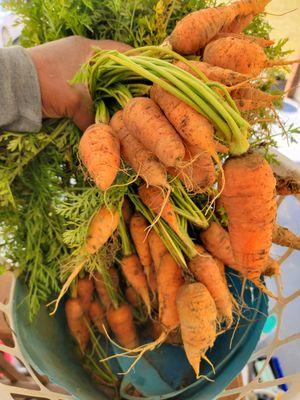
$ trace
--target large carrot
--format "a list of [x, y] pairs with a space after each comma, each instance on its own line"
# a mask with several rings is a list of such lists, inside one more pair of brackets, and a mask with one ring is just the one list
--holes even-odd
[[159, 319], [164, 330], [167, 333], [178, 327], [179, 323], [179, 319], [176, 304], [176, 297], [179, 289], [184, 283], [181, 267], [176, 262], [169, 253], [163, 255], [156, 274], [157, 278], [157, 285], [159, 308]]
[[105, 329], [107, 329], [106, 324], [105, 315], [105, 311], [98, 300], [94, 300], [91, 304], [89, 310], [89, 316], [91, 319], [93, 323], [100, 333], [105, 334]]
[[286, 65], [300, 62], [300, 60], [269, 60], [266, 55], [262, 47], [257, 44], [256, 43], [233, 37], [224, 37], [209, 43], [204, 50], [203, 59], [207, 63], [232, 70], [243, 74], [255, 77], [261, 73], [264, 68], [280, 65]]
[[217, 312], [215, 303], [209, 292], [203, 284], [199, 283], [194, 283], [192, 284], [186, 284], [179, 289], [177, 296], [177, 306], [180, 322], [181, 333], [185, 351], [189, 362], [193, 368], [197, 378], [199, 377], [200, 363], [202, 359], [207, 359], [205, 355], [208, 349], [212, 347], [215, 341], [217, 334]]
[[135, 326], [133, 320], [133, 316], [131, 307], [127, 304], [123, 304], [116, 308], [110, 307], [107, 312], [107, 321], [119, 344], [126, 349], [134, 349], [139, 345], [138, 337]]
[[127, 128], [124, 123], [122, 115], [123, 115], [123, 111], [119, 111], [111, 118], [110, 124], [113, 129], [114, 134], [119, 138], [121, 146], [121, 154], [123, 158], [149, 185], [160, 186], [168, 186], [166, 169], [158, 160], [156, 156], [143, 146], [141, 142], [134, 137]]
[[84, 353], [90, 338], [89, 330], [85, 318], [85, 314], [80, 301], [78, 298], [71, 298], [66, 301], [65, 305], [65, 309], [68, 326], [72, 335], [77, 342], [79, 346], [82, 353]]
[[180, 165], [184, 157], [185, 151], [184, 146], [178, 134], [177, 133], [163, 114], [159, 107], [149, 98], [136, 97], [130, 100], [125, 107], [123, 113], [123, 119], [126, 126], [132, 135], [137, 139], [149, 150], [158, 157], [158, 158], [165, 166], [173, 166]]
[[139, 195], [144, 204], [149, 208], [156, 214], [161, 216], [180, 237], [182, 234], [178, 223], [176, 214], [170, 201], [163, 196], [166, 196], [163, 191], [156, 187], [150, 186], [148, 187], [143, 183], [138, 190]]
[[85, 248], [88, 253], [93, 254], [97, 252], [107, 241], [111, 236], [116, 229], [118, 225], [119, 221], [119, 215], [118, 211], [113, 208], [108, 208], [103, 205], [95, 215], [90, 223], [87, 235]]
[[258, 153], [249, 153], [242, 156], [228, 159], [224, 165], [224, 171], [226, 184], [221, 196], [221, 200], [228, 216], [228, 224], [230, 241], [236, 266], [244, 276], [248, 278], [258, 285], [260, 284], [259, 278], [265, 267], [268, 262], [270, 249], [272, 241], [272, 236], [273, 226], [276, 214], [275, 186], [276, 182], [271, 168], [267, 162]]
[[[236, 26], [238, 17], [253, 16], [249, 19], [247, 19], [247, 23], [250, 23], [252, 18], [258, 13], [262, 12], [265, 6], [270, 0], [240, 0], [228, 6], [202, 9], [187, 15], [182, 20], [178, 22], [174, 30], [171, 35], [170, 40], [172, 46], [174, 50], [182, 54], [196, 54], [222, 30], [228, 32], [231, 24], [235, 23]], [[234, 31], [238, 32], [237, 26]]]
[[149, 244], [147, 236], [147, 232], [148, 224], [146, 220], [141, 213], [136, 212], [132, 217], [130, 221], [130, 233], [132, 238], [138, 255], [143, 268], [146, 275], [149, 286], [154, 294], [156, 290], [156, 281], [153, 269], [153, 264]]
[[100, 189], [105, 190], [111, 186], [118, 172], [120, 163], [120, 154], [119, 141], [112, 135], [112, 129], [107, 125], [102, 123], [91, 125], [88, 129], [87, 129], [80, 140], [79, 151], [80, 156], [90, 175]]
[[82, 308], [85, 313], [88, 313], [91, 303], [93, 299], [93, 295], [94, 285], [93, 280], [88, 277], [86, 277], [78, 280], [77, 287], [77, 297], [79, 298]]
[[142, 266], [139, 259], [136, 254], [133, 254], [124, 256], [121, 260], [121, 265], [122, 271], [129, 284], [131, 284], [135, 290], [141, 297], [147, 308], [148, 312], [150, 316], [151, 310], [151, 303], [150, 299], [149, 294], [146, 275], [144, 274]]
[[196, 280], [206, 286], [206, 287], [215, 301], [220, 321], [225, 320], [227, 327], [230, 327], [233, 321], [233, 304], [231, 299], [231, 295], [226, 282], [223, 277], [218, 265], [212, 256], [201, 247], [197, 244], [196, 248], [199, 254], [193, 258], [189, 263], [189, 267]]

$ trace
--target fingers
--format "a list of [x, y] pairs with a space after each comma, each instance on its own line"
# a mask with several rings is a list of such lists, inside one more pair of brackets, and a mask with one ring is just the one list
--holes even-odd
[[100, 49], [107, 50], [116, 50], [120, 52], [124, 52], [133, 48], [131, 46], [121, 42], [110, 40], [92, 40], [93, 43], [92, 46], [102, 48]]
[[93, 106], [91, 99], [88, 97], [83, 97], [82, 100], [73, 112], [71, 116], [73, 120], [73, 121], [78, 127], [81, 131], [85, 131], [89, 126], [95, 123], [95, 118]]

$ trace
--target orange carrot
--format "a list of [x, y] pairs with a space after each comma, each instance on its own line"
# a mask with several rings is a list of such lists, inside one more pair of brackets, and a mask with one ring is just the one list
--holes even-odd
[[[234, 71], [216, 66], [203, 62], [191, 60], [189, 63], [192, 67], [201, 72], [205, 74], [209, 80], [219, 82], [228, 87], [243, 83], [249, 80], [248, 76]], [[197, 77], [199, 77], [193, 69], [192, 69], [186, 64], [180, 61], [175, 63], [175, 65]]]
[[84, 353], [86, 348], [89, 341], [90, 336], [83, 309], [82, 308], [80, 300], [77, 298], [71, 298], [66, 301], [65, 305], [65, 309], [67, 320], [68, 326], [72, 335], [77, 342], [79, 346], [82, 353]]
[[112, 129], [107, 125], [102, 123], [91, 125], [88, 129], [87, 128], [80, 141], [79, 150], [80, 157], [87, 169], [90, 175], [100, 190], [105, 190], [111, 186], [118, 172], [120, 163], [120, 154], [119, 141], [112, 135]]
[[184, 284], [184, 280], [182, 275], [182, 271], [179, 265], [175, 261], [169, 253], [167, 253], [162, 256], [159, 267], [157, 271], [157, 284], [159, 308], [159, 320], [162, 325], [165, 332], [168, 332], [178, 327], [179, 323], [179, 319], [177, 310], [176, 305], [176, 298], [179, 288]]
[[93, 254], [97, 252], [107, 241], [111, 236], [116, 229], [118, 225], [119, 221], [119, 213], [113, 208], [109, 209], [103, 205], [95, 215], [92, 220], [89, 227], [86, 240], [86, 249], [88, 253]]
[[158, 157], [158, 158], [165, 166], [175, 166], [181, 163], [182, 159], [184, 158], [185, 150], [182, 141], [177, 133], [163, 114], [159, 107], [149, 98], [136, 97], [130, 100], [125, 107], [123, 113], [123, 120], [130, 133], [144, 145], [149, 150]]
[[123, 111], [119, 111], [111, 118], [110, 124], [113, 129], [115, 135], [119, 138], [121, 146], [121, 154], [124, 160], [134, 169], [136, 173], [140, 175], [148, 184], [156, 186], [168, 186], [166, 169], [159, 161], [156, 156], [144, 147], [141, 142], [134, 137], [124, 124], [123, 117]]
[[263, 48], [270, 46], [275, 43], [274, 42], [274, 41], [266, 39], [259, 37], [248, 35], [241, 33], [219, 32], [215, 37], [214, 37], [212, 41], [215, 40], [226, 37], [231, 37], [240, 39], [251, 43], [255, 43], [262, 47]]
[[122, 206], [122, 215], [126, 224], [129, 224], [130, 220], [132, 216], [133, 212], [130, 201], [129, 201], [127, 197], [124, 197], [123, 203]]
[[98, 300], [94, 300], [91, 304], [89, 310], [89, 314], [90, 318], [95, 326], [98, 330], [98, 331], [104, 335], [105, 335], [105, 329], [107, 330], [105, 318], [105, 311]]
[[139, 345], [138, 337], [135, 326], [133, 320], [133, 316], [131, 307], [127, 304], [123, 304], [116, 309], [112, 307], [110, 307], [107, 312], [107, 320], [110, 327], [116, 338], [118, 343], [123, 347], [127, 349], [134, 349]]
[[273, 173], [276, 179], [276, 191], [278, 195], [282, 195], [282, 196], [294, 194], [300, 194], [300, 179], [291, 175], [285, 175], [287, 176], [278, 175], [277, 173]]
[[189, 263], [189, 267], [196, 280], [206, 286], [206, 287], [215, 301], [218, 312], [218, 317], [220, 321], [225, 320], [227, 327], [230, 327], [233, 321], [233, 306], [230, 292], [226, 283], [214, 258], [201, 247], [197, 244], [196, 248], [199, 254], [193, 258]]
[[300, 250], [300, 236], [298, 236], [285, 227], [283, 227], [277, 224], [274, 224], [272, 238], [272, 242], [282, 246], [288, 247], [293, 249]]
[[88, 313], [91, 303], [93, 299], [93, 295], [94, 285], [93, 280], [87, 277], [78, 280], [77, 287], [77, 297], [79, 298], [82, 308], [85, 313]]
[[[94, 282], [97, 293], [101, 302], [105, 308], [106, 310], [111, 304], [111, 299], [107, 285], [109, 284], [104, 282], [104, 280], [102, 275], [97, 271], [94, 274]], [[118, 291], [119, 287], [119, 278], [117, 270], [114, 267], [110, 267], [108, 271], [109, 274], [112, 287], [115, 291]]]
[[271, 107], [273, 102], [279, 97], [262, 91], [249, 85], [244, 86], [239, 88], [232, 91], [230, 94], [240, 111], [257, 110], [263, 108]]
[[134, 254], [129, 255], [125, 256], [121, 259], [121, 265], [122, 271], [124, 275], [128, 282], [142, 298], [145, 305], [150, 316], [151, 310], [151, 305], [148, 288], [146, 275], [144, 274], [143, 269], [138, 257]]
[[179, 289], [177, 296], [177, 306], [180, 322], [181, 334], [186, 354], [189, 362], [193, 368], [197, 378], [199, 377], [200, 363], [202, 359], [207, 359], [205, 355], [207, 350], [212, 347], [215, 341], [217, 333], [217, 312], [214, 300], [205, 286], [200, 283], [195, 283], [191, 284], [186, 284]]
[[153, 269], [152, 260], [150, 249], [147, 236], [147, 232], [148, 224], [146, 219], [140, 213], [136, 212], [132, 217], [130, 221], [130, 232], [138, 255], [141, 263], [143, 267], [148, 283], [153, 294], [156, 290], [156, 281]]
[[221, 31], [229, 32], [230, 26], [232, 30], [234, 26], [230, 25], [235, 22], [235, 30], [238, 34], [237, 23], [237, 19], [245, 16], [252, 15], [251, 19], [247, 19], [247, 24], [251, 22], [251, 20], [255, 15], [263, 11], [265, 6], [270, 0], [240, 0], [228, 6], [202, 9], [189, 14], [179, 21], [171, 35], [170, 42], [174, 50], [182, 54], [196, 54]]
[[151, 254], [153, 261], [156, 273], [157, 273], [158, 269], [159, 269], [162, 258], [168, 251], [159, 236], [155, 231], [156, 230], [152, 229], [151, 230], [148, 236], [148, 240]]
[[220, 197], [228, 216], [228, 224], [230, 241], [235, 261], [235, 266], [241, 271], [242, 275], [259, 285], [259, 278], [267, 263], [269, 258], [269, 253], [272, 241], [272, 233], [276, 212], [275, 187], [276, 182], [269, 164], [259, 154], [253, 153], [249, 153], [242, 156], [228, 159], [224, 165], [225, 182], [225, 187]]
[[148, 187], [143, 183], [138, 190], [139, 195], [143, 203], [156, 214], [161, 216], [180, 237], [182, 234], [178, 223], [176, 214], [171, 203], [168, 199], [164, 198], [165, 195], [163, 191], [156, 187], [150, 186]]
[[200, 235], [201, 240], [203, 243], [205, 248], [215, 257], [225, 264], [225, 265], [233, 267], [235, 262], [230, 242], [229, 234], [221, 225], [216, 222], [212, 222], [209, 227], [209, 228], [201, 232]]
[[300, 62], [300, 60], [295, 60], [291, 61], [287, 60], [269, 60], [266, 55], [262, 47], [255, 43], [232, 37], [224, 37], [209, 43], [204, 50], [203, 59], [207, 63], [232, 70], [243, 74], [255, 77], [261, 73], [264, 68], [280, 65], [286, 65]]
[[125, 294], [126, 298], [131, 305], [132, 306], [135, 308], [138, 308], [141, 304], [141, 300], [139, 296], [135, 290], [132, 286], [130, 286], [125, 289]]

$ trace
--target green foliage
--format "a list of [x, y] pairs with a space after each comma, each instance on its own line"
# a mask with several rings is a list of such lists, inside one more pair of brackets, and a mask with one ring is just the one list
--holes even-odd
[[[99, 207], [105, 203], [119, 206], [123, 197], [127, 192], [129, 183], [135, 179], [131, 171], [125, 170], [119, 174], [116, 186], [102, 194], [87, 181], [85, 172], [79, 163], [77, 154], [80, 132], [70, 121], [64, 120], [60, 121], [48, 120], [43, 124], [43, 128], [39, 134], [2, 132], [0, 136], [0, 213], [1, 255], [5, 256], [15, 268], [19, 269], [29, 288], [31, 319], [37, 312], [41, 302], [48, 301], [51, 295], [61, 289], [61, 265], [84, 244], [90, 220]], [[127, 43], [135, 47], [147, 45], [157, 45], [164, 41], [171, 32], [178, 20], [191, 11], [220, 4], [214, 0], [103, 0], [4, 0], [1, 5], [14, 12], [24, 26], [19, 42], [26, 48], [72, 35], [80, 35], [95, 39], [112, 39]], [[257, 122], [252, 144], [267, 149], [276, 143], [270, 130], [270, 122], [262, 121], [267, 119], [275, 121], [270, 109], [248, 117]], [[114, 236], [100, 252], [88, 262], [85, 268], [90, 272], [97, 268], [102, 270], [111, 264], [120, 246], [118, 238]], [[272, 27], [266, 22], [264, 15], [257, 16], [248, 28], [246, 33], [268, 38]], [[284, 69], [270, 69], [260, 85], [263, 90], [273, 91], [278, 77], [278, 70], [283, 75]], [[270, 58], [281, 58], [289, 54], [284, 51], [285, 38], [266, 50]], [[143, 82], [129, 88], [131, 95], [144, 94], [149, 89]], [[122, 104], [126, 95], [122, 89], [115, 92], [116, 100]], [[296, 127], [285, 127], [290, 134], [298, 132]], [[112, 102], [107, 102], [110, 113], [115, 110], [111, 106]], [[1, 274], [4, 267], [0, 267]]]

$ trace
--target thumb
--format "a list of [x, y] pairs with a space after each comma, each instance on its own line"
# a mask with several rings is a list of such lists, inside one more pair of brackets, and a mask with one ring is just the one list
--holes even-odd
[[83, 102], [82, 102], [78, 108], [76, 110], [72, 117], [73, 121], [78, 127], [81, 131], [85, 131], [89, 126], [95, 123], [95, 116], [92, 104], [92, 101], [89, 105]]

